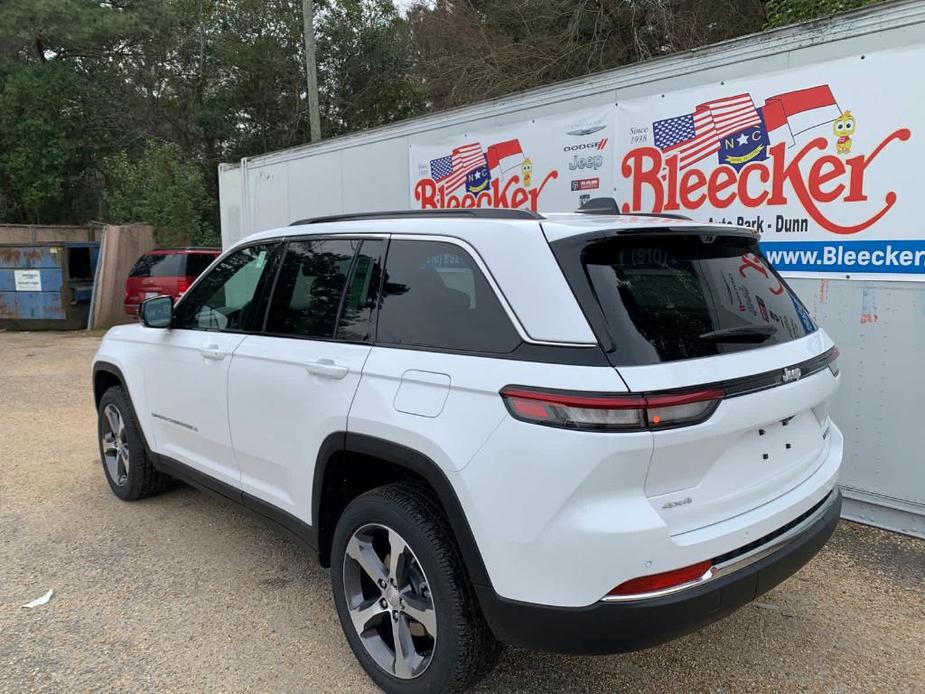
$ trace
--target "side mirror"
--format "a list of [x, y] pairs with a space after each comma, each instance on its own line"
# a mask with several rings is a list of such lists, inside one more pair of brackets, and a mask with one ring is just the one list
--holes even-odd
[[148, 299], [142, 302], [139, 312], [143, 325], [150, 328], [167, 328], [171, 326], [173, 315], [173, 299], [169, 296], [157, 296]]

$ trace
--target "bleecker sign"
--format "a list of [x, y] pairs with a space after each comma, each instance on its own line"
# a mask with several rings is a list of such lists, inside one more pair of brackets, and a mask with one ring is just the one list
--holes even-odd
[[617, 123], [617, 197], [624, 212], [680, 212], [697, 220], [725, 222], [755, 227], [771, 261], [782, 271], [818, 274], [863, 275], [925, 280], [925, 228], [920, 222], [918, 172], [923, 152], [921, 139], [925, 131], [925, 82], [917, 81], [885, 86], [884, 75], [900, 74], [912, 64], [925, 64], [925, 52], [917, 49], [842, 60], [807, 68], [619, 103]]
[[[838, 234], [854, 234], [868, 228], [884, 216], [898, 200], [895, 191], [887, 192], [880, 207], [868, 217], [850, 225], [840, 224], [826, 215], [820, 204], [839, 200], [844, 203], [868, 201], [864, 186], [866, 170], [886, 145], [895, 140], [908, 140], [912, 134], [907, 127], [891, 132], [869, 155], [860, 155], [844, 160], [832, 154], [810, 157], [818, 150], [824, 151], [830, 144], [826, 138], [815, 138], [794, 154], [789, 152], [782, 142], [769, 148], [769, 160], [752, 162], [737, 171], [733, 166], [718, 166], [709, 174], [698, 168], [681, 169], [679, 156], [663, 156], [657, 147], [645, 147], [632, 150], [623, 159], [620, 172], [634, 183], [631, 202], [623, 204], [623, 211], [642, 211], [644, 187], [650, 187], [653, 193], [652, 212], [687, 210], [697, 210], [707, 205], [716, 209], [724, 209], [737, 202], [747, 208], [789, 204], [788, 195], [793, 195], [809, 217], [823, 229]], [[807, 171], [801, 165], [807, 157], [813, 160]], [[758, 192], [749, 183], [758, 183]]]
[[[410, 146], [410, 201], [413, 207], [428, 208], [480, 207], [524, 208], [534, 210], [574, 210], [590, 197], [589, 188], [611, 189], [613, 172], [608, 145], [613, 130], [614, 106], [532, 120], [499, 128], [491, 128], [433, 141], [422, 138]], [[598, 185], [575, 186], [574, 180], [580, 179], [591, 181], [593, 176]]]

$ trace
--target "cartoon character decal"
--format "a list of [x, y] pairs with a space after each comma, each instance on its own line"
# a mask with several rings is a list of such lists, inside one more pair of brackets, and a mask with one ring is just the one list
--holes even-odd
[[833, 121], [833, 133], [836, 137], [835, 149], [838, 154], [842, 155], [850, 153], [852, 145], [851, 135], [855, 134], [856, 126], [856, 119], [847, 109], [844, 113]]
[[528, 157], [526, 157], [521, 164], [522, 178], [524, 187], [529, 188], [532, 184], [532, 169], [533, 171], [532, 160]]

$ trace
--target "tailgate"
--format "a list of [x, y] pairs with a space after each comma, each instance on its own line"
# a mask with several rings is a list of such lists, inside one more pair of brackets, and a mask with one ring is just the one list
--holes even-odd
[[645, 485], [646, 496], [675, 535], [731, 518], [773, 500], [806, 480], [825, 460], [830, 443], [827, 399], [835, 392], [839, 380], [828, 367], [826, 356], [832, 342], [820, 331], [804, 339], [740, 354], [645, 367], [619, 368], [619, 372], [633, 392], [664, 390], [669, 382], [674, 388], [717, 384], [728, 393], [711, 417], [701, 424], [654, 432], [654, 448]]
[[752, 232], [731, 227], [707, 226], [636, 231], [619, 229], [561, 239], [551, 244], [568, 281], [613, 365], [632, 394], [645, 399], [654, 446], [644, 492], [675, 535], [740, 515], [791, 490], [822, 464], [830, 445], [826, 401], [838, 387], [831, 340], [815, 323], [795, 293], [767, 262]]

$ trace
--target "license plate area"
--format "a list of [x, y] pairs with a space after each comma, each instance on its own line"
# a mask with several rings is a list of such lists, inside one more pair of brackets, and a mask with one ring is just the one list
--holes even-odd
[[734, 431], [714, 441], [715, 448], [705, 439], [696, 448], [690, 440], [671, 457], [671, 470], [677, 475], [680, 471], [690, 472], [685, 484], [667, 493], [649, 496], [653, 506], [669, 526], [672, 534], [681, 533], [710, 524], [752, 509], [789, 490], [812, 472], [824, 448], [823, 428], [811, 408], [794, 415], [741, 430], [737, 436]]
[[817, 458], [824, 444], [822, 427], [811, 409], [778, 420], [764, 423], [744, 433], [710, 467], [702, 481], [715, 498], [738, 494], [770, 482], [774, 479], [810, 464]]
[[808, 448], [817, 449], [822, 439], [822, 433], [814, 416], [810, 413], [803, 413], [799, 415], [794, 415], [775, 422], [758, 427], [753, 434], [754, 450], [760, 457], [761, 462], [785, 467], [804, 456]]

